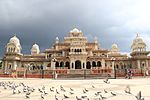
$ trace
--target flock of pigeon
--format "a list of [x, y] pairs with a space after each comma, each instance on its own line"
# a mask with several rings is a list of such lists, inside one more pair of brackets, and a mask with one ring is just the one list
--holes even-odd
[[[9, 82], [0, 82], [0, 94], [4, 91], [2, 90], [6, 90], [10, 91], [11, 95], [15, 95], [22, 94], [22, 98], [25, 99], [32, 99], [32, 96], [36, 95], [34, 94], [36, 91], [36, 94], [39, 94], [35, 96], [39, 96], [39, 99], [44, 100], [44, 99], [47, 100], [47, 97], [50, 96], [54, 99], [48, 99], [51, 100], [107, 100], [107, 99], [115, 96], [120, 95], [120, 94], [114, 91], [110, 91], [105, 89], [99, 91], [95, 91], [94, 94], [89, 94], [94, 96], [93, 97], [96, 99], [91, 99], [89, 96], [88, 92], [92, 91], [92, 90], [96, 89], [96, 86], [92, 85], [91, 84], [91, 88], [84, 88], [80, 90], [81, 94], [82, 95], [78, 95], [75, 93], [79, 92], [77, 90], [72, 88], [73, 87], [68, 88], [61, 85], [58, 87], [48, 87], [44, 86], [44, 85], [39, 88], [31, 87], [26, 84], [22, 82], [18, 83], [7, 81]], [[142, 95], [141, 91], [138, 92], [136, 96], [132, 94], [131, 89], [129, 85], [127, 85], [124, 91], [124, 94], [121, 95], [129, 95], [133, 96], [138, 100], [144, 100], [144, 96], [143, 98]], [[104, 81], [105, 84], [110, 84], [110, 82], [107, 77]], [[109, 94], [112, 96], [107, 97], [102, 94]], [[1, 94], [0, 96], [0, 100], [3, 100], [1, 96]]]

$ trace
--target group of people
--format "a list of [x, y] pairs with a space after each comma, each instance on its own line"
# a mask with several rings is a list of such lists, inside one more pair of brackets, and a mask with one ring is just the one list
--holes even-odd
[[[132, 69], [126, 69], [126, 74], [125, 78], [130, 79], [132, 79], [133, 73]], [[143, 76], [149, 76], [149, 69], [145, 69], [143, 74], [145, 75]]]

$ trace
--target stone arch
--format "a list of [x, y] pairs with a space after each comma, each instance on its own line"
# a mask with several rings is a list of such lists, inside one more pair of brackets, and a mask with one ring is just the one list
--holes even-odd
[[64, 62], [62, 60], [60, 63], [60, 67], [64, 67]]
[[97, 65], [98, 67], [102, 67], [100, 60], [99, 62], [98, 60]]
[[91, 69], [91, 63], [88, 61], [86, 64], [86, 69]]
[[70, 62], [68, 60], [65, 64], [65, 68], [66, 66], [69, 70], [70, 68]]
[[59, 62], [56, 62], [55, 65], [55, 67], [59, 67]]
[[75, 69], [81, 69], [81, 61], [80, 60], [76, 60], [75, 63]]
[[96, 67], [96, 62], [94, 60], [92, 63], [92, 67]]
[[51, 67], [51, 63], [50, 62], [47, 66], [47, 67]]

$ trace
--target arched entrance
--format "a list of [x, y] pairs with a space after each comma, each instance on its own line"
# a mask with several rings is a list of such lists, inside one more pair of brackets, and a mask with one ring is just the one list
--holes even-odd
[[77, 60], [76, 62], [75, 60], [75, 69], [81, 69], [81, 61]]
[[67, 61], [65, 64], [65, 68], [66, 66], [69, 70], [70, 68], [70, 62]]
[[86, 65], [86, 69], [91, 69], [91, 65], [89, 61], [88, 61]]

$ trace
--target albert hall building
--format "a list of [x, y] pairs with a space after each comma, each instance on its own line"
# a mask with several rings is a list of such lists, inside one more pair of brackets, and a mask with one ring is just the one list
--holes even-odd
[[6, 45], [5, 53], [2, 60], [3, 60], [3, 70], [6, 72], [10, 70], [16, 70], [20, 68], [22, 68], [32, 70], [36, 70], [42, 68], [43, 70], [60, 69], [70, 69], [74, 70], [79, 69], [103, 69], [108, 68], [113, 69], [114, 66], [117, 70], [121, 69], [130, 68], [141, 69], [145, 69], [149, 67], [150, 65], [150, 61], [149, 52], [146, 48], [147, 46], [142, 37], [138, 35], [134, 38], [132, 43], [131, 44], [131, 51], [130, 55], [124, 54], [121, 53], [119, 48], [118, 48], [117, 44], [112, 44], [112, 46], [108, 49], [102, 49], [99, 44], [97, 40], [97, 38], [94, 38], [93, 42], [89, 42], [87, 38], [88, 37], [85, 37], [82, 31], [77, 29], [78, 28], [74, 28], [74, 29], [70, 31], [66, 37], [65, 36], [63, 42], [60, 42], [58, 37], [56, 37], [55, 42], [52, 47], [48, 48], [41, 52], [38, 44], [34, 44], [31, 49], [31, 54], [22, 54], [22, 49], [21, 44], [19, 39], [16, 35], [11, 38], [10, 39]]

